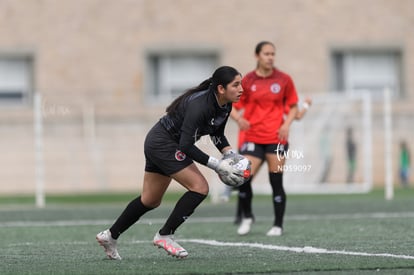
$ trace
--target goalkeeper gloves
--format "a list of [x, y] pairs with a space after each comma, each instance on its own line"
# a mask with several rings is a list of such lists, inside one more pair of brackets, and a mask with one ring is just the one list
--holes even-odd
[[223, 156], [224, 157], [220, 160], [210, 156], [209, 160], [208, 161], [207, 166], [212, 169], [220, 176], [228, 178], [228, 180], [233, 181], [235, 186], [236, 186], [240, 179], [240, 174], [241, 172], [236, 168], [232, 165], [236, 163], [234, 158]]
[[240, 160], [244, 158], [244, 157], [236, 152], [232, 149], [231, 149], [227, 151], [223, 154], [223, 159], [233, 159], [234, 163], [236, 163], [240, 161]]

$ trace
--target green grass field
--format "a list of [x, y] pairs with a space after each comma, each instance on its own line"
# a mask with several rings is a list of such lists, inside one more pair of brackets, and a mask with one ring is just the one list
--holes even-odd
[[0, 229], [2, 240], [0, 244], [0, 274], [217, 274], [276, 274], [281, 273], [306, 274], [414, 274], [414, 189], [396, 189], [394, 201], [386, 201], [382, 190], [376, 190], [368, 194], [354, 195], [289, 195], [285, 223], [285, 231], [283, 237], [268, 237], [264, 235], [271, 226], [272, 208], [269, 196], [255, 196], [253, 206], [256, 218], [251, 234], [241, 237], [236, 234], [237, 227], [232, 223], [235, 210], [234, 196], [229, 203], [213, 204], [207, 199], [178, 231], [176, 237], [189, 253], [187, 259], [177, 259], [152, 246], [151, 240], [173, 207], [178, 194], [169, 194], [159, 208], [145, 215], [141, 221], [129, 229], [119, 240], [119, 252], [123, 258], [122, 262], [107, 260], [102, 249], [95, 241], [96, 233], [107, 228], [135, 194], [51, 196], [47, 197], [47, 208], [36, 209], [32, 197], [0, 197]]

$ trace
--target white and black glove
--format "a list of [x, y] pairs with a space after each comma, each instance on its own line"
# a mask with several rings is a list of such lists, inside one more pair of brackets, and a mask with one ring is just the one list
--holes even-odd
[[227, 151], [223, 154], [223, 158], [221, 159], [233, 159], [234, 163], [236, 163], [240, 161], [240, 160], [244, 158], [244, 157], [236, 152], [232, 149], [231, 149]]
[[233, 149], [231, 149], [229, 150], [224, 153], [223, 152], [223, 157], [222, 159], [234, 158], [237, 154]]
[[234, 159], [235, 158], [223, 156], [224, 157], [220, 160], [219, 160], [213, 157], [210, 157], [208, 161], [207, 166], [212, 169], [222, 178], [226, 178], [226, 180], [231, 182], [228, 182], [229, 185], [237, 186], [240, 184], [238, 184], [240, 180], [240, 170], [232, 166], [236, 163]]

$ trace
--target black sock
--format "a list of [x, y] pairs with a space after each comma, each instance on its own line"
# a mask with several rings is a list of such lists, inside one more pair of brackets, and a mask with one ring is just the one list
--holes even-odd
[[116, 239], [133, 224], [138, 221], [139, 218], [147, 212], [153, 209], [146, 206], [142, 204], [141, 199], [141, 195], [130, 202], [115, 222], [110, 229], [111, 234], [112, 238]]
[[238, 197], [240, 209], [243, 216], [243, 217], [247, 218], [251, 218], [253, 217], [252, 210], [252, 198], [253, 196], [251, 184], [252, 177], [242, 185], [239, 188], [239, 197]]
[[274, 208], [274, 212], [275, 216], [274, 225], [279, 227], [283, 227], [283, 221], [286, 205], [286, 195], [283, 186], [283, 173], [269, 173], [269, 177], [273, 193], [272, 199]]
[[175, 207], [164, 225], [159, 232], [160, 235], [167, 235], [174, 234], [176, 229], [192, 214], [197, 206], [205, 199], [207, 195], [205, 195], [195, 192], [191, 191], [187, 191], [179, 200], [176, 204]]

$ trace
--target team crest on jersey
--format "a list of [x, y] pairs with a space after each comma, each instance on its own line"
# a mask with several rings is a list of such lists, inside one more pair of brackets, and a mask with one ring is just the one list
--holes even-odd
[[176, 160], [178, 161], [182, 161], [186, 159], [186, 154], [179, 150], [176, 150], [175, 157]]
[[277, 83], [275, 83], [271, 85], [270, 89], [272, 93], [276, 94], [280, 92], [281, 88], [279, 84]]
[[253, 93], [254, 92], [256, 91], [256, 86], [257, 85], [253, 84], [250, 89]]

